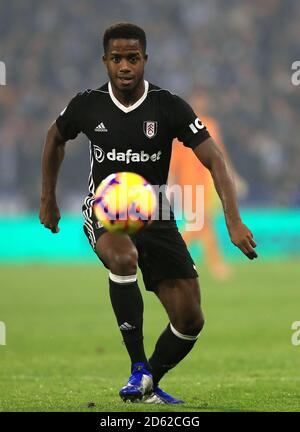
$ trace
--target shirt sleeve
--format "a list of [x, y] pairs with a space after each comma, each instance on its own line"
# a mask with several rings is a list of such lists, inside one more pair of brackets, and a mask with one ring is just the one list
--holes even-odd
[[174, 135], [173, 137], [176, 138], [184, 144], [184, 146], [194, 149], [196, 146], [211, 136], [205, 126], [197, 116], [189, 104], [184, 101], [184, 100], [177, 96], [173, 95], [172, 98], [173, 98], [171, 110], [172, 114], [172, 128]]
[[65, 140], [65, 141], [76, 138], [78, 134], [83, 130], [81, 125], [82, 121], [82, 114], [81, 116], [82, 108], [82, 93], [78, 93], [69, 103], [65, 108], [60, 114], [56, 120], [56, 124], [60, 133]]

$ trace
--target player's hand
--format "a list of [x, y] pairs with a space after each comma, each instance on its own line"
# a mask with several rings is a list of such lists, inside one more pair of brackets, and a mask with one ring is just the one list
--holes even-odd
[[39, 218], [41, 223], [46, 228], [50, 229], [52, 233], [57, 234], [60, 230], [58, 226], [58, 223], [60, 219], [60, 212], [55, 199], [53, 198], [49, 199], [41, 198]]
[[256, 247], [256, 243], [253, 239], [253, 235], [246, 225], [240, 221], [232, 225], [228, 226], [228, 230], [230, 238], [233, 244], [239, 248], [248, 258], [252, 260], [258, 256], [254, 249]]

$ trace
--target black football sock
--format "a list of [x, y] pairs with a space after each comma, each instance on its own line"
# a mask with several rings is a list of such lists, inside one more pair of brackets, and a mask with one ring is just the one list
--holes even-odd
[[178, 364], [192, 349], [197, 339], [197, 336], [183, 335], [176, 330], [170, 323], [160, 336], [157, 342], [153, 353], [149, 361], [153, 378], [153, 385], [156, 386], [160, 380], [167, 372]]
[[131, 359], [132, 364], [139, 362], [144, 362], [149, 370], [149, 365], [144, 351], [143, 334], [143, 300], [137, 283], [137, 279], [136, 275], [128, 276], [120, 276], [109, 273], [109, 285], [110, 297], [113, 308], [126, 348]]

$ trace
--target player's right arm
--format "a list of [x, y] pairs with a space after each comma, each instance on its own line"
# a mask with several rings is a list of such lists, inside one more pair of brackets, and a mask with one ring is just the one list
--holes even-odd
[[83, 93], [78, 93], [60, 114], [54, 123], [50, 127], [47, 133], [45, 143], [42, 159], [42, 188], [40, 208], [40, 220], [43, 225], [54, 233], [59, 233], [58, 223], [60, 219], [60, 213], [56, 199], [56, 187], [59, 169], [64, 157], [65, 151], [65, 145], [67, 141], [75, 139], [82, 130], [82, 103]]
[[54, 233], [58, 233], [59, 231], [58, 223], [60, 219], [60, 212], [57, 204], [56, 195], [56, 187], [59, 169], [64, 157], [65, 149], [65, 141], [59, 131], [55, 122], [50, 127], [47, 133], [45, 143], [42, 159], [42, 187], [39, 218], [44, 227], [50, 229]]

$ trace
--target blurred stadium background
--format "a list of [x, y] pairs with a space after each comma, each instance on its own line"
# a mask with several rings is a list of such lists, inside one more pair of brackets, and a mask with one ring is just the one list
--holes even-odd
[[[298, 131], [300, 104], [299, 89], [291, 84], [291, 63], [300, 58], [299, 3], [293, 0], [242, 1], [230, 0], [194, 1], [154, 1], [141, 3], [134, 0], [108, 2], [92, 0], [88, 1], [23, 1], [0, 2], [1, 44], [1, 60], [6, 63], [7, 85], [0, 87], [0, 192], [1, 238], [10, 233], [1, 252], [1, 260], [17, 253], [12, 237], [36, 228], [32, 220], [24, 216], [31, 213], [37, 214], [40, 190], [40, 159], [46, 130], [75, 93], [86, 88], [96, 87], [107, 79], [101, 62], [102, 50], [101, 38], [105, 28], [113, 22], [127, 20], [139, 23], [147, 33], [150, 60], [146, 70], [146, 78], [186, 98], [200, 87], [210, 96], [212, 116], [218, 121], [230, 156], [249, 186], [249, 193], [241, 203], [244, 207], [267, 211], [261, 216], [268, 223], [256, 234], [264, 236], [261, 246], [272, 243], [271, 251], [282, 247], [284, 254], [300, 255], [299, 213], [297, 209], [300, 205], [300, 159]], [[88, 141], [82, 136], [75, 142], [69, 143], [59, 182], [58, 194], [62, 212], [79, 215], [82, 200], [86, 193], [89, 168]], [[270, 224], [270, 212], [274, 209], [280, 209], [279, 216]], [[44, 255], [39, 247], [38, 253], [31, 251], [35, 259]], [[27, 259], [24, 253], [19, 259]]]
[[[26, 0], [0, 1], [0, 60], [6, 64], [6, 86], [0, 86], [0, 249], [0, 321], [7, 323], [9, 341], [28, 341], [27, 349], [11, 347], [0, 347], [0, 355], [5, 361], [3, 370], [15, 378], [16, 387], [23, 372], [17, 355], [24, 357], [26, 365], [31, 365], [30, 344], [45, 339], [37, 334], [42, 315], [30, 324], [31, 315], [41, 308], [52, 322], [53, 317], [39, 296], [39, 287], [45, 285], [50, 290], [53, 273], [62, 271], [61, 267], [41, 267], [41, 263], [90, 263], [94, 273], [100, 272], [105, 281], [105, 272], [92, 264], [98, 263], [82, 232], [81, 203], [86, 193], [89, 168], [88, 142], [83, 136], [67, 144], [66, 155], [59, 178], [58, 199], [62, 211], [61, 232], [56, 237], [39, 225], [38, 214], [41, 178], [40, 163], [46, 130], [75, 93], [86, 88], [96, 87], [107, 79], [101, 61], [103, 32], [108, 25], [119, 20], [135, 22], [145, 29], [148, 39], [149, 62], [146, 69], [146, 79], [187, 98], [199, 89], [209, 95], [212, 114], [221, 128], [225, 145], [239, 173], [248, 182], [249, 192], [240, 202], [245, 221], [255, 233], [260, 261], [250, 268], [229, 241], [221, 214], [216, 215], [215, 224], [225, 259], [235, 262], [237, 274], [265, 287], [272, 297], [272, 273], [274, 268], [278, 283], [274, 288], [277, 304], [274, 328], [279, 325], [276, 318], [281, 312], [279, 305], [286, 301], [284, 327], [281, 349], [291, 350], [290, 337], [290, 324], [300, 318], [296, 313], [299, 294], [296, 288], [300, 254], [300, 163], [299, 136], [300, 88], [291, 84], [291, 62], [300, 59], [300, 3], [295, 0], [242, 1], [238, 0], [155, 0], [142, 2], [135, 0], [117, 0], [109, 2], [97, 0]], [[63, 291], [74, 285], [78, 301], [84, 295], [70, 271], [66, 270]], [[257, 331], [248, 335], [252, 342], [267, 329], [262, 315], [260, 327], [257, 323]], [[234, 301], [236, 290], [226, 282], [227, 302]], [[20, 394], [17, 386], [4, 408], [11, 409], [10, 401], [17, 403]], [[207, 290], [221, 287], [207, 277], [203, 266], [204, 281], [208, 284]], [[22, 316], [26, 318], [29, 332], [34, 331], [33, 339], [25, 335]], [[297, 347], [283, 362], [295, 364]], [[72, 292], [65, 291], [62, 299], [66, 308]], [[201, 267], [201, 249], [192, 251]], [[255, 315], [255, 303], [249, 291], [248, 295]], [[234, 279], [233, 286], [239, 288], [242, 279]], [[22, 402], [18, 409], [26, 409], [25, 395]], [[60, 291], [55, 287], [56, 299], [60, 303]], [[100, 320], [93, 331], [99, 336]], [[21, 290], [25, 280], [28, 291]], [[262, 303], [268, 308], [269, 297]], [[91, 270], [83, 270], [86, 277]], [[6, 381], [9, 388], [12, 381]]]

